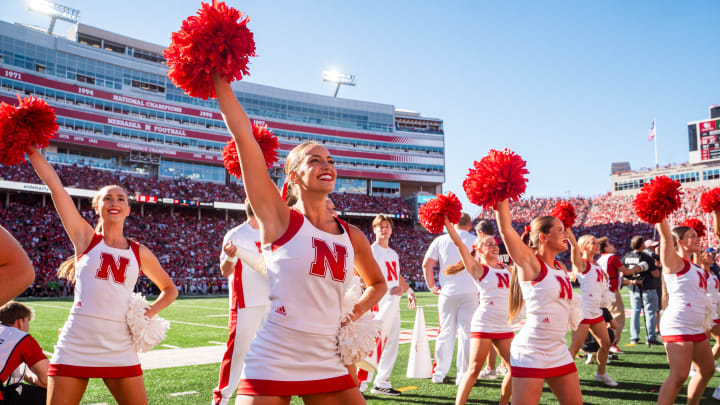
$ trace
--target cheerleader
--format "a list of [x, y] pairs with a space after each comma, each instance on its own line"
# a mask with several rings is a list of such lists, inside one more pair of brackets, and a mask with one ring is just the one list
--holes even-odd
[[699, 266], [705, 270], [705, 275], [707, 278], [707, 290], [712, 300], [712, 307], [713, 319], [712, 328], [709, 332], [715, 341], [715, 345], [712, 348], [713, 358], [716, 362], [720, 355], [720, 313], [718, 313], [718, 306], [720, 306], [720, 280], [711, 268], [712, 264], [715, 263], [715, 257], [711, 248], [707, 248], [699, 255], [694, 255]]
[[608, 291], [604, 273], [600, 265], [594, 261], [594, 257], [600, 253], [600, 246], [595, 237], [591, 235], [583, 235], [577, 242], [572, 231], [568, 230], [568, 239], [571, 245], [571, 253], [572, 269], [581, 287], [584, 318], [572, 334], [572, 342], [570, 348], [570, 354], [574, 359], [587, 336], [589, 330], [600, 346], [597, 352], [597, 372], [593, 379], [610, 387], [615, 387], [619, 385], [606, 372], [606, 366], [611, 342], [603, 316], [602, 307], [602, 301], [604, 294]]
[[[485, 360], [492, 344], [505, 363], [510, 365], [510, 347], [514, 334], [508, 320], [508, 305], [510, 272], [504, 264], [498, 261], [499, 247], [494, 237], [490, 235], [482, 235], [477, 238], [472, 253], [446, 217], [445, 226], [448, 234], [460, 253], [461, 262], [444, 270], [445, 275], [456, 274], [464, 269], [469, 272], [480, 295], [480, 304], [474, 313], [471, 323], [470, 362], [467, 372], [463, 374], [456, 396], [456, 405], [465, 404], [483, 366]], [[500, 405], [508, 404], [511, 396], [511, 372], [505, 375], [502, 383]]]
[[2, 287], [0, 287], [0, 307], [20, 294], [33, 283], [34, 277], [34, 269], [27, 255], [21, 246], [17, 241], [4, 227], [0, 226], [0, 277], [3, 281]]
[[98, 225], [95, 230], [83, 218], [52, 167], [37, 149], [29, 148], [29, 160], [38, 175], [48, 187], [55, 207], [75, 250], [75, 256], [61, 265], [58, 274], [75, 282], [74, 302], [68, 319], [61, 332], [49, 366], [48, 404], [79, 404], [90, 378], [102, 378], [118, 404], [148, 404], [139, 359], [126, 320], [130, 298], [140, 270], [156, 284], [161, 292], [157, 300], [144, 313], [150, 319], [173, 302], [177, 295], [177, 289], [152, 252], [146, 247], [123, 235], [124, 223], [130, 213], [127, 193], [120, 186], [112, 185], [101, 187], [91, 204], [98, 217]]
[[714, 361], [704, 325], [711, 298], [706, 296], [707, 282], [705, 271], [689, 261], [693, 254], [700, 254], [700, 240], [692, 228], [684, 226], [675, 227], [671, 230], [667, 220], [663, 220], [657, 225], [661, 238], [660, 260], [662, 264], [664, 285], [663, 298], [664, 315], [661, 319], [660, 328], [669, 363], [670, 373], [659, 391], [658, 404], [673, 404], [687, 377], [692, 363], [696, 371], [690, 380], [687, 391], [687, 404], [699, 404], [706, 386], [714, 372]]
[[511, 276], [508, 319], [513, 320], [520, 313], [524, 300], [527, 322], [512, 341], [510, 355], [512, 382], [513, 402], [521, 404], [538, 404], [545, 381], [561, 404], [582, 404], [582, 398], [577, 370], [564, 338], [570, 322], [571, 303], [573, 291], [564, 266], [554, 259], [557, 254], [567, 250], [567, 235], [561, 221], [551, 216], [536, 217], [521, 238], [513, 228], [508, 199], [497, 203], [496, 217], [502, 239], [515, 265], [512, 271]]
[[298, 395], [308, 404], [362, 404], [365, 400], [341, 359], [338, 347], [338, 331], [341, 326], [344, 284], [351, 279], [354, 264], [367, 287], [352, 312], [351, 320], [357, 319], [379, 301], [386, 291], [386, 283], [373, 257], [369, 242], [360, 230], [331, 215], [326, 204], [327, 195], [333, 191], [337, 174], [333, 159], [323, 146], [309, 142], [297, 146], [287, 155], [285, 169], [285, 186], [298, 199], [292, 208], [288, 208], [271, 179], [259, 146], [253, 137], [251, 123], [235, 96], [229, 83], [215, 74], [214, 85], [223, 118], [235, 141], [244, 178], [245, 188], [259, 224], [263, 255], [270, 284], [271, 307], [246, 356], [238, 391], [237, 404], [289, 403], [291, 396]]

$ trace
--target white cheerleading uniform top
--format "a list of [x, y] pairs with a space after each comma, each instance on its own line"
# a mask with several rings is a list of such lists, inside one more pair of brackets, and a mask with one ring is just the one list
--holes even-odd
[[687, 336], [703, 334], [705, 331], [703, 325], [707, 308], [705, 304], [707, 300], [708, 275], [703, 269], [685, 260], [685, 266], [682, 271], [674, 274], [663, 273], [668, 296], [668, 304], [661, 319], [660, 329], [663, 339], [667, 343], [666, 336]]
[[276, 241], [262, 246], [270, 287], [271, 308], [266, 321], [283, 327], [307, 333], [336, 336], [340, 326], [342, 313], [341, 306], [344, 294], [344, 283], [353, 273], [354, 251], [349, 235], [349, 227], [345, 222], [336, 218], [343, 232], [340, 236], [328, 233], [316, 228], [298, 211], [291, 209], [288, 230]]
[[129, 249], [120, 249], [107, 246], [101, 234], [95, 234], [90, 244], [84, 253], [75, 258], [75, 284], [74, 301], [70, 314], [90, 316], [103, 319], [125, 322], [128, 309], [128, 302], [137, 280], [140, 269], [139, 243], [131, 240]]
[[599, 265], [590, 262], [586, 260], [587, 266], [586, 270], [582, 273], [577, 274], [582, 294], [582, 306], [585, 319], [595, 319], [602, 316], [602, 312], [601, 308], [603, 295], [607, 287], [604, 281], [605, 274]]
[[[228, 285], [230, 297], [230, 310], [240, 309], [248, 307], [270, 305], [269, 297], [270, 289], [268, 280], [241, 260], [239, 259], [231, 276]], [[259, 230], [255, 229], [246, 222], [229, 230], [222, 241], [222, 247], [230, 240], [236, 246], [261, 253], [261, 247]], [[227, 256], [222, 248], [221, 250], [220, 261], [224, 261]]]
[[508, 332], [512, 333], [512, 329], [508, 321], [510, 273], [507, 268], [501, 263], [497, 263], [500, 265], [499, 269], [482, 265], [486, 270], [484, 275], [480, 278], [472, 279], [480, 295], [480, 302], [478, 307], [474, 313], [471, 324], [471, 332], [498, 333], [504, 333]]
[[[475, 294], [476, 290], [473, 284], [473, 279], [471, 275], [465, 271], [452, 275], [445, 275], [444, 271], [448, 266], [456, 264], [461, 261], [461, 257], [456, 247], [452, 241], [449, 235], [445, 234], [434, 239], [426, 252], [425, 257], [438, 261], [439, 273], [440, 294], [446, 296], [468, 294]], [[476, 237], [467, 231], [459, 230], [458, 234], [469, 250], [472, 250]]]
[[[713, 308], [715, 309], [715, 320], [720, 320], [720, 310], [718, 310], [718, 306], [720, 306], [720, 281], [714, 273], [711, 271], [706, 273], [709, 277], [707, 286], [708, 292], [712, 299]], [[720, 323], [719, 321], [715, 323]]]
[[384, 248], [376, 242], [371, 245], [373, 256], [386, 280], [387, 286], [387, 291], [378, 303], [378, 306], [381, 307], [393, 301], [393, 295], [389, 294], [392, 288], [399, 286], [399, 277], [402, 277], [400, 273], [399, 260], [398, 254], [391, 248]]
[[[546, 265], [540, 258], [541, 271], [534, 281], [519, 281], [525, 304], [527, 321], [525, 325], [541, 330], [551, 332], [564, 338], [568, 328], [569, 314], [573, 291], [565, 270]], [[559, 267], [556, 261], [555, 266]]]

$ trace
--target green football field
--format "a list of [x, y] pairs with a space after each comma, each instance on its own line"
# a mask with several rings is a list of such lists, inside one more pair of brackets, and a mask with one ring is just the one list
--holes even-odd
[[[629, 322], [628, 318], [620, 347], [627, 352], [608, 366], [608, 372], [621, 385], [616, 388], [608, 388], [593, 381], [596, 365], [585, 365], [581, 358], [576, 361], [580, 375], [584, 404], [643, 404], [654, 403], [657, 399], [657, 391], [668, 374], [664, 348], [659, 346], [648, 347], [644, 345], [625, 347], [629, 337]], [[216, 345], [227, 340], [227, 297], [212, 297], [208, 298], [180, 298], [160, 315], [171, 321], [171, 329], [166, 340], [156, 350], [167, 350], [173, 348], [189, 348]], [[148, 370], [143, 373], [150, 404], [209, 404], [217, 381], [220, 357], [215, 364]], [[455, 385], [432, 384], [429, 380], [410, 379], [405, 377], [407, 366], [409, 344], [401, 344], [398, 358], [391, 380], [395, 388], [403, 389], [403, 394], [399, 397], [366, 396], [368, 404], [434, 404], [453, 403], [456, 390]], [[58, 330], [66, 320], [71, 304], [71, 299], [27, 299], [23, 301], [35, 310], [35, 319], [31, 324], [31, 332], [45, 351], [52, 352], [57, 339]], [[471, 393], [469, 404], [497, 404], [501, 379], [495, 380], [480, 380]], [[82, 404], [115, 403], [101, 380], [92, 380], [88, 388]], [[419, 305], [424, 306], [426, 327], [437, 327], [437, 298], [429, 293], [418, 293]], [[408, 310], [403, 299], [402, 310], [403, 329], [412, 329], [415, 317], [414, 312]], [[704, 403], [720, 403], [710, 398], [714, 389], [720, 382], [720, 377], [713, 377], [705, 393]], [[540, 403], [545, 404], [557, 403], [547, 387]], [[676, 403], [685, 403], [686, 390], [683, 389]], [[456, 370], [452, 367], [448, 376], [454, 377]], [[434, 341], [430, 341], [431, 354], [434, 347]], [[296, 397], [292, 403], [302, 403]], [[640, 338], [644, 342], [644, 330]]]

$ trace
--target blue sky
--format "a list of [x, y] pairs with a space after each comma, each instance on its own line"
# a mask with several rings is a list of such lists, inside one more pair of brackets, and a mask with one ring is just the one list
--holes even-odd
[[[527, 196], [597, 195], [610, 190], [610, 162], [628, 160], [634, 169], [654, 165], [653, 145], [646, 140], [653, 117], [657, 119], [660, 164], [688, 161], [687, 122], [708, 117], [708, 106], [720, 103], [720, 52], [716, 25], [720, 15], [720, 2], [708, 1], [682, 2], [656, 1], [565, 2], [395, 1], [264, 1], [228, 2], [250, 16], [259, 56], [252, 61], [250, 82], [327, 95], [334, 90], [320, 79], [321, 70], [333, 67], [357, 75], [357, 87], [342, 87], [339, 97], [387, 103], [444, 120], [446, 136], [446, 180], [443, 191], [454, 191], [466, 201], [461, 185], [468, 168], [491, 148], [512, 148], [527, 160], [530, 173]], [[120, 2], [68, 0], [61, 3], [81, 10], [81, 22], [166, 46], [183, 19], [198, 10], [199, 1], [148, 1], [126, 0]], [[26, 11], [25, 0], [3, 0], [2, 20], [47, 26], [48, 18]], [[56, 31], [65, 32], [68, 26], [59, 23]]]

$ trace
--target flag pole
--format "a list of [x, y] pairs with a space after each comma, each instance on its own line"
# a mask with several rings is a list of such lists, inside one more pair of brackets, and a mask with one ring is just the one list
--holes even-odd
[[657, 138], [657, 123], [655, 117], [653, 121], [654, 125], [655, 132], [654, 141], [655, 163], [655, 168], [657, 169], [659, 168], [658, 161], [658, 157]]

